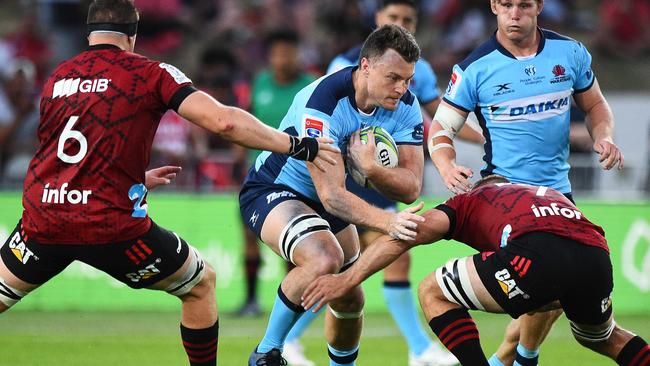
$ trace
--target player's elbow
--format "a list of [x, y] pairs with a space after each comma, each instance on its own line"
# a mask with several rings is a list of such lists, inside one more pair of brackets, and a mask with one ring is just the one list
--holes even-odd
[[319, 192], [319, 198], [322, 204], [326, 211], [332, 214], [336, 214], [337, 211], [341, 209], [341, 197], [342, 195], [335, 192], [331, 190], [328, 190], [323, 192]]
[[219, 112], [211, 115], [209, 124], [211, 127], [211, 131], [227, 139], [235, 128], [235, 122], [237, 119], [238, 108], [227, 106], [221, 106]]

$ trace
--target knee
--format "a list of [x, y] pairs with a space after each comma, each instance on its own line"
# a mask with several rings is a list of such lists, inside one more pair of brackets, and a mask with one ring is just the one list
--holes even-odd
[[436, 280], [435, 273], [431, 273], [421, 281], [418, 287], [418, 298], [422, 304], [425, 300], [425, 299], [433, 297], [437, 297], [440, 290]]
[[203, 272], [201, 280], [190, 290], [187, 294], [180, 296], [183, 300], [198, 299], [202, 299], [208, 296], [213, 296], [215, 290], [216, 284], [216, 273], [212, 267], [206, 263]]
[[344, 262], [344, 254], [340, 247], [335, 247], [331, 247], [321, 248], [318, 254], [311, 256], [301, 267], [315, 276], [321, 276], [321, 275], [338, 273]]
[[336, 311], [341, 312], [359, 312], [363, 309], [365, 302], [365, 297], [361, 288], [362, 287], [357, 286], [351, 291], [347, 294], [336, 300], [330, 302], [330, 306]]

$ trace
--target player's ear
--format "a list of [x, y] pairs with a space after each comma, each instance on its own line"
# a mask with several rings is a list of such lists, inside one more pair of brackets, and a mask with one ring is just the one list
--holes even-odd
[[537, 15], [539, 16], [541, 13], [543, 9], [544, 5], [544, 0], [536, 0], [536, 1], [538, 5]]
[[497, 15], [497, 4], [499, 0], [491, 0], [490, 2], [491, 6], [491, 10], [494, 15]]
[[369, 59], [364, 57], [365, 58], [361, 58], [360, 62], [360, 66], [359, 68], [365, 76], [368, 76], [370, 67], [370, 63]]

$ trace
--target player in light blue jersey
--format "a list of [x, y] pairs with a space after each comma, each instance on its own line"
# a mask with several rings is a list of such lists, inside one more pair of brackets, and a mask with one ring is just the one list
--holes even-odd
[[[382, 210], [372, 206], [346, 190], [343, 154], [331, 154], [339, 164], [323, 173], [310, 164], [298, 164], [275, 153], [263, 152], [252, 167], [240, 193], [240, 205], [243, 220], [274, 252], [296, 265], [287, 275], [280, 286], [264, 337], [249, 358], [249, 365], [280, 365], [282, 348], [287, 333], [304, 312], [301, 303], [302, 292], [308, 284], [320, 275], [342, 271], [359, 256], [359, 243], [354, 224], [408, 240], [416, 235], [417, 223], [423, 219], [415, 213], [422, 205], [396, 213]], [[391, 198], [410, 203], [416, 200], [421, 190], [423, 166], [422, 141], [422, 117], [417, 99], [408, 89], [420, 51], [412, 35], [400, 26], [384, 26], [373, 32], [364, 43], [359, 67], [349, 67], [321, 78], [306, 87], [297, 94], [279, 129], [295, 136], [329, 137], [347, 157], [347, 163], [365, 167], [365, 174], [375, 187]], [[354, 365], [357, 356], [362, 322], [363, 294], [360, 287], [356, 287], [343, 297], [330, 303], [326, 318], [326, 335], [331, 366]], [[374, 137], [366, 145], [360, 142], [358, 130], [366, 126], [381, 126], [390, 133], [398, 145], [399, 165], [394, 168], [385, 168], [374, 161]]]
[[[455, 152], [452, 140], [470, 111], [476, 112], [486, 140], [484, 157], [485, 165], [480, 175], [500, 174], [515, 182], [551, 187], [572, 198], [568, 172], [569, 134], [571, 97], [587, 116], [587, 126], [594, 142], [593, 147], [604, 169], [623, 168], [623, 155], [613, 141], [613, 116], [591, 69], [591, 56], [582, 44], [559, 34], [537, 27], [537, 17], [541, 12], [544, 4], [543, 0], [491, 0], [492, 11], [497, 17], [497, 31], [489, 40], [475, 50], [462, 62], [455, 66], [446, 92], [432, 124], [428, 141], [431, 156], [447, 187], [454, 193], [468, 191], [473, 171], [455, 163]], [[540, 313], [532, 316], [524, 315], [510, 325], [504, 343], [490, 361], [491, 365], [511, 364], [514, 358], [514, 365], [536, 365], [541, 342], [560, 312], [554, 314]]]
[[[430, 338], [420, 322], [409, 277], [410, 263], [410, 254], [406, 252], [384, 270], [383, 294], [388, 308], [408, 346], [408, 366], [435, 366], [454, 365], [458, 363], [454, 356]], [[433, 116], [441, 100], [436, 75], [427, 61], [420, 57], [415, 64], [415, 72], [409, 88], [417, 97], [422, 108], [429, 116]], [[382, 0], [374, 17], [377, 28], [387, 24], [395, 24], [403, 27], [414, 35], [417, 24], [417, 6], [414, 0]], [[287, 361], [294, 366], [312, 366], [315, 364], [307, 359], [299, 342], [299, 338], [308, 326], [318, 314], [308, 313], [296, 323], [287, 337], [284, 351]], [[346, 181], [347, 189], [374, 206], [388, 210], [397, 211], [397, 202], [387, 198], [372, 188], [361, 187], [349, 176]], [[327, 70], [328, 75], [347, 67], [358, 66], [361, 44], [339, 55], [332, 60]], [[483, 143], [483, 136], [467, 124], [458, 137], [475, 143]], [[362, 251], [382, 233], [358, 228]]]

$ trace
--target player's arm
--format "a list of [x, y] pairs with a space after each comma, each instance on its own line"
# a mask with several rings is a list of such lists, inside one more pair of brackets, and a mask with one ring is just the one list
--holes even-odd
[[602, 93], [597, 80], [594, 80], [594, 84], [587, 90], [583, 92], [575, 94], [574, 98], [577, 104], [586, 113], [586, 125], [593, 141], [593, 148], [600, 156], [600, 161], [604, 169], [608, 170], [618, 165], [619, 170], [624, 168], [624, 156], [613, 140], [614, 121], [612, 112]]
[[411, 240], [416, 237], [417, 224], [423, 221], [422, 217], [413, 213], [421, 209], [422, 204], [397, 213], [393, 213], [374, 207], [352, 193], [348, 192], [345, 186], [345, 173], [341, 153], [327, 153], [338, 163], [334, 165], [327, 165], [324, 170], [317, 169], [312, 163], [306, 163], [320, 200], [327, 211], [347, 222], [369, 228], [396, 238]]
[[202, 91], [195, 91], [185, 98], [178, 108], [178, 113], [187, 120], [208, 130], [230, 141], [246, 147], [286, 154], [296, 159], [311, 161], [319, 169], [324, 169], [324, 165], [337, 164], [326, 152], [338, 152], [337, 147], [328, 144], [332, 141], [328, 139], [298, 138], [276, 130], [266, 125], [249, 113], [239, 108], [224, 105]]
[[417, 245], [436, 242], [444, 237], [450, 228], [450, 221], [447, 215], [438, 209], [431, 209], [422, 214], [427, 220], [418, 225], [418, 235], [414, 241], [407, 242], [394, 239], [388, 236], [383, 236], [379, 238], [363, 252], [359, 258], [351, 267], [341, 274], [321, 276], [309, 285], [303, 295], [302, 305], [307, 309], [316, 303], [317, 307], [312, 311], [316, 311], [326, 303], [343, 295], [373, 274], [386, 267], [406, 251]]
[[[457, 135], [458, 138], [464, 141], [476, 144], [483, 144], [485, 140], [481, 132], [482, 131], [477, 130], [473, 125], [469, 123], [465, 123], [460, 130]], [[437, 110], [442, 100], [440, 97], [439, 97], [423, 105], [423, 107], [429, 116], [435, 116]]]
[[432, 121], [427, 142], [431, 159], [438, 170], [444, 182], [448, 189], [457, 194], [458, 193], [469, 191], [470, 185], [468, 178], [472, 177], [473, 173], [470, 169], [456, 164], [456, 152], [453, 144], [453, 140], [458, 132], [465, 124], [468, 113], [451, 105], [443, 100], [440, 105]]

